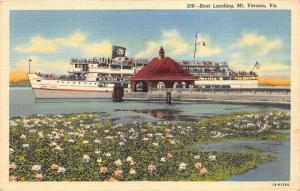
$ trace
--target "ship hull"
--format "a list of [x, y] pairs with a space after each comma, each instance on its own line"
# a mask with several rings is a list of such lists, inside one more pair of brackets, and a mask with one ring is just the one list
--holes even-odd
[[34, 74], [28, 74], [31, 85], [35, 98], [40, 99], [87, 99], [96, 98], [94, 99], [103, 98], [112, 98], [112, 93], [113, 87], [99, 87], [97, 82], [66, 80], [57, 80], [45, 79]]
[[32, 88], [35, 98], [40, 99], [102, 99], [111, 98], [112, 94], [112, 92], [107, 91], [109, 92], [95, 91], [89, 91], [71, 90], [52, 89], [44, 89]]

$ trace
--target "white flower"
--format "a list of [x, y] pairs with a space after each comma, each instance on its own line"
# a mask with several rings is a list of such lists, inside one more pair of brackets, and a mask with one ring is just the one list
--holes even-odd
[[148, 171], [152, 172], [156, 170], [156, 166], [154, 165], [148, 165]]
[[155, 133], [156, 136], [162, 136], [164, 134], [160, 133]]
[[143, 141], [148, 141], [149, 139], [150, 138], [145, 138], [147, 137], [143, 138]]
[[124, 142], [120, 142], [119, 145], [122, 146], [126, 144]]
[[195, 155], [194, 158], [195, 159], [197, 160], [201, 158], [200, 157], [199, 155]]
[[74, 143], [76, 141], [72, 139], [69, 139], [68, 142], [70, 143]]
[[214, 161], [216, 160], [216, 156], [214, 155], [210, 155], [209, 158], [209, 160]]
[[83, 140], [82, 143], [85, 144], [89, 144], [89, 141], [85, 140]]
[[175, 144], [175, 141], [173, 140], [168, 141], [172, 144]]
[[97, 159], [97, 163], [101, 163], [102, 162], [102, 158], [98, 158], [100, 159]]
[[105, 154], [106, 157], [110, 157], [111, 155], [112, 154], [108, 152], [106, 153]]
[[160, 161], [162, 162], [166, 162], [166, 158], [164, 157], [162, 157]]
[[15, 151], [15, 150], [11, 148], [10, 147], [9, 152], [10, 155], [14, 153]]
[[129, 131], [131, 133], [135, 131], [133, 128], [130, 128]]
[[93, 130], [92, 133], [97, 134], [99, 132], [97, 130]]
[[158, 147], [158, 143], [151, 143], [155, 146]]
[[63, 167], [59, 167], [57, 172], [60, 173], [65, 173], [66, 169]]
[[118, 166], [121, 166], [122, 165], [122, 161], [119, 159], [113, 162]]
[[99, 150], [95, 150], [94, 153], [96, 154], [100, 154], [102, 152]]
[[59, 146], [57, 146], [56, 145], [55, 150], [62, 151], [63, 149]]
[[57, 146], [57, 143], [54, 141], [53, 141], [48, 145], [53, 146]]
[[44, 138], [43, 132], [38, 132], [38, 136], [41, 138]]
[[180, 163], [179, 166], [179, 170], [181, 171], [186, 169], [187, 164], [185, 163]]
[[54, 136], [54, 139], [60, 139], [60, 136], [58, 134]]
[[98, 139], [96, 139], [92, 142], [96, 143], [100, 143], [100, 140]]
[[135, 164], [135, 161], [130, 161], [130, 164], [131, 166]]
[[133, 161], [133, 158], [130, 156], [129, 155], [126, 159], [127, 162], [129, 162]]
[[108, 130], [103, 131], [106, 133], [107, 133], [110, 131]]
[[114, 139], [112, 138], [114, 137], [109, 135], [104, 138], [106, 139]]
[[134, 169], [130, 169], [129, 174], [133, 175], [137, 173], [136, 172]]
[[19, 137], [22, 139], [26, 139], [26, 135], [23, 134]]
[[84, 162], [89, 162], [90, 158], [89, 155], [84, 154], [83, 157]]
[[41, 169], [41, 165], [33, 165], [31, 170], [36, 171], [40, 171]]
[[24, 148], [28, 148], [29, 146], [29, 144], [23, 144], [22, 147]]
[[10, 122], [10, 126], [17, 126], [17, 123], [14, 121], [10, 121], [9, 124]]

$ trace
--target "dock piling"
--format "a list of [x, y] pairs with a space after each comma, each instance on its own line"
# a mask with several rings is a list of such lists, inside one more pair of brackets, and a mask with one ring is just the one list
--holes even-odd
[[171, 104], [172, 100], [171, 102], [172, 99], [171, 96], [171, 92], [167, 92], [166, 98], [166, 102], [167, 104]]

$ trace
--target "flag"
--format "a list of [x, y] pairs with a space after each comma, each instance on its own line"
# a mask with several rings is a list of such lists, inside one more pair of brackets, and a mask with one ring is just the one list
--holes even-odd
[[117, 46], [113, 46], [112, 51], [112, 59], [116, 58], [117, 57], [125, 57], [126, 48]]
[[260, 67], [259, 63], [257, 61], [254, 66], [256, 69], [259, 69]]
[[204, 40], [202, 43], [203, 46], [206, 46], [206, 44]]
[[29, 59], [29, 62], [33, 61], [31, 60], [33, 59]]

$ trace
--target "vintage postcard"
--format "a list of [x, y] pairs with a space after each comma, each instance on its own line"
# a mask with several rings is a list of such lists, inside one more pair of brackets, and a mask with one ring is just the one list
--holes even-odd
[[1, 45], [1, 118], [0, 190], [133, 190], [238, 190], [242, 189], [279, 190], [300, 190], [299, 113], [299, 42], [300, 2], [286, 0], [258, 1], [131, 1], [0, 1]]

